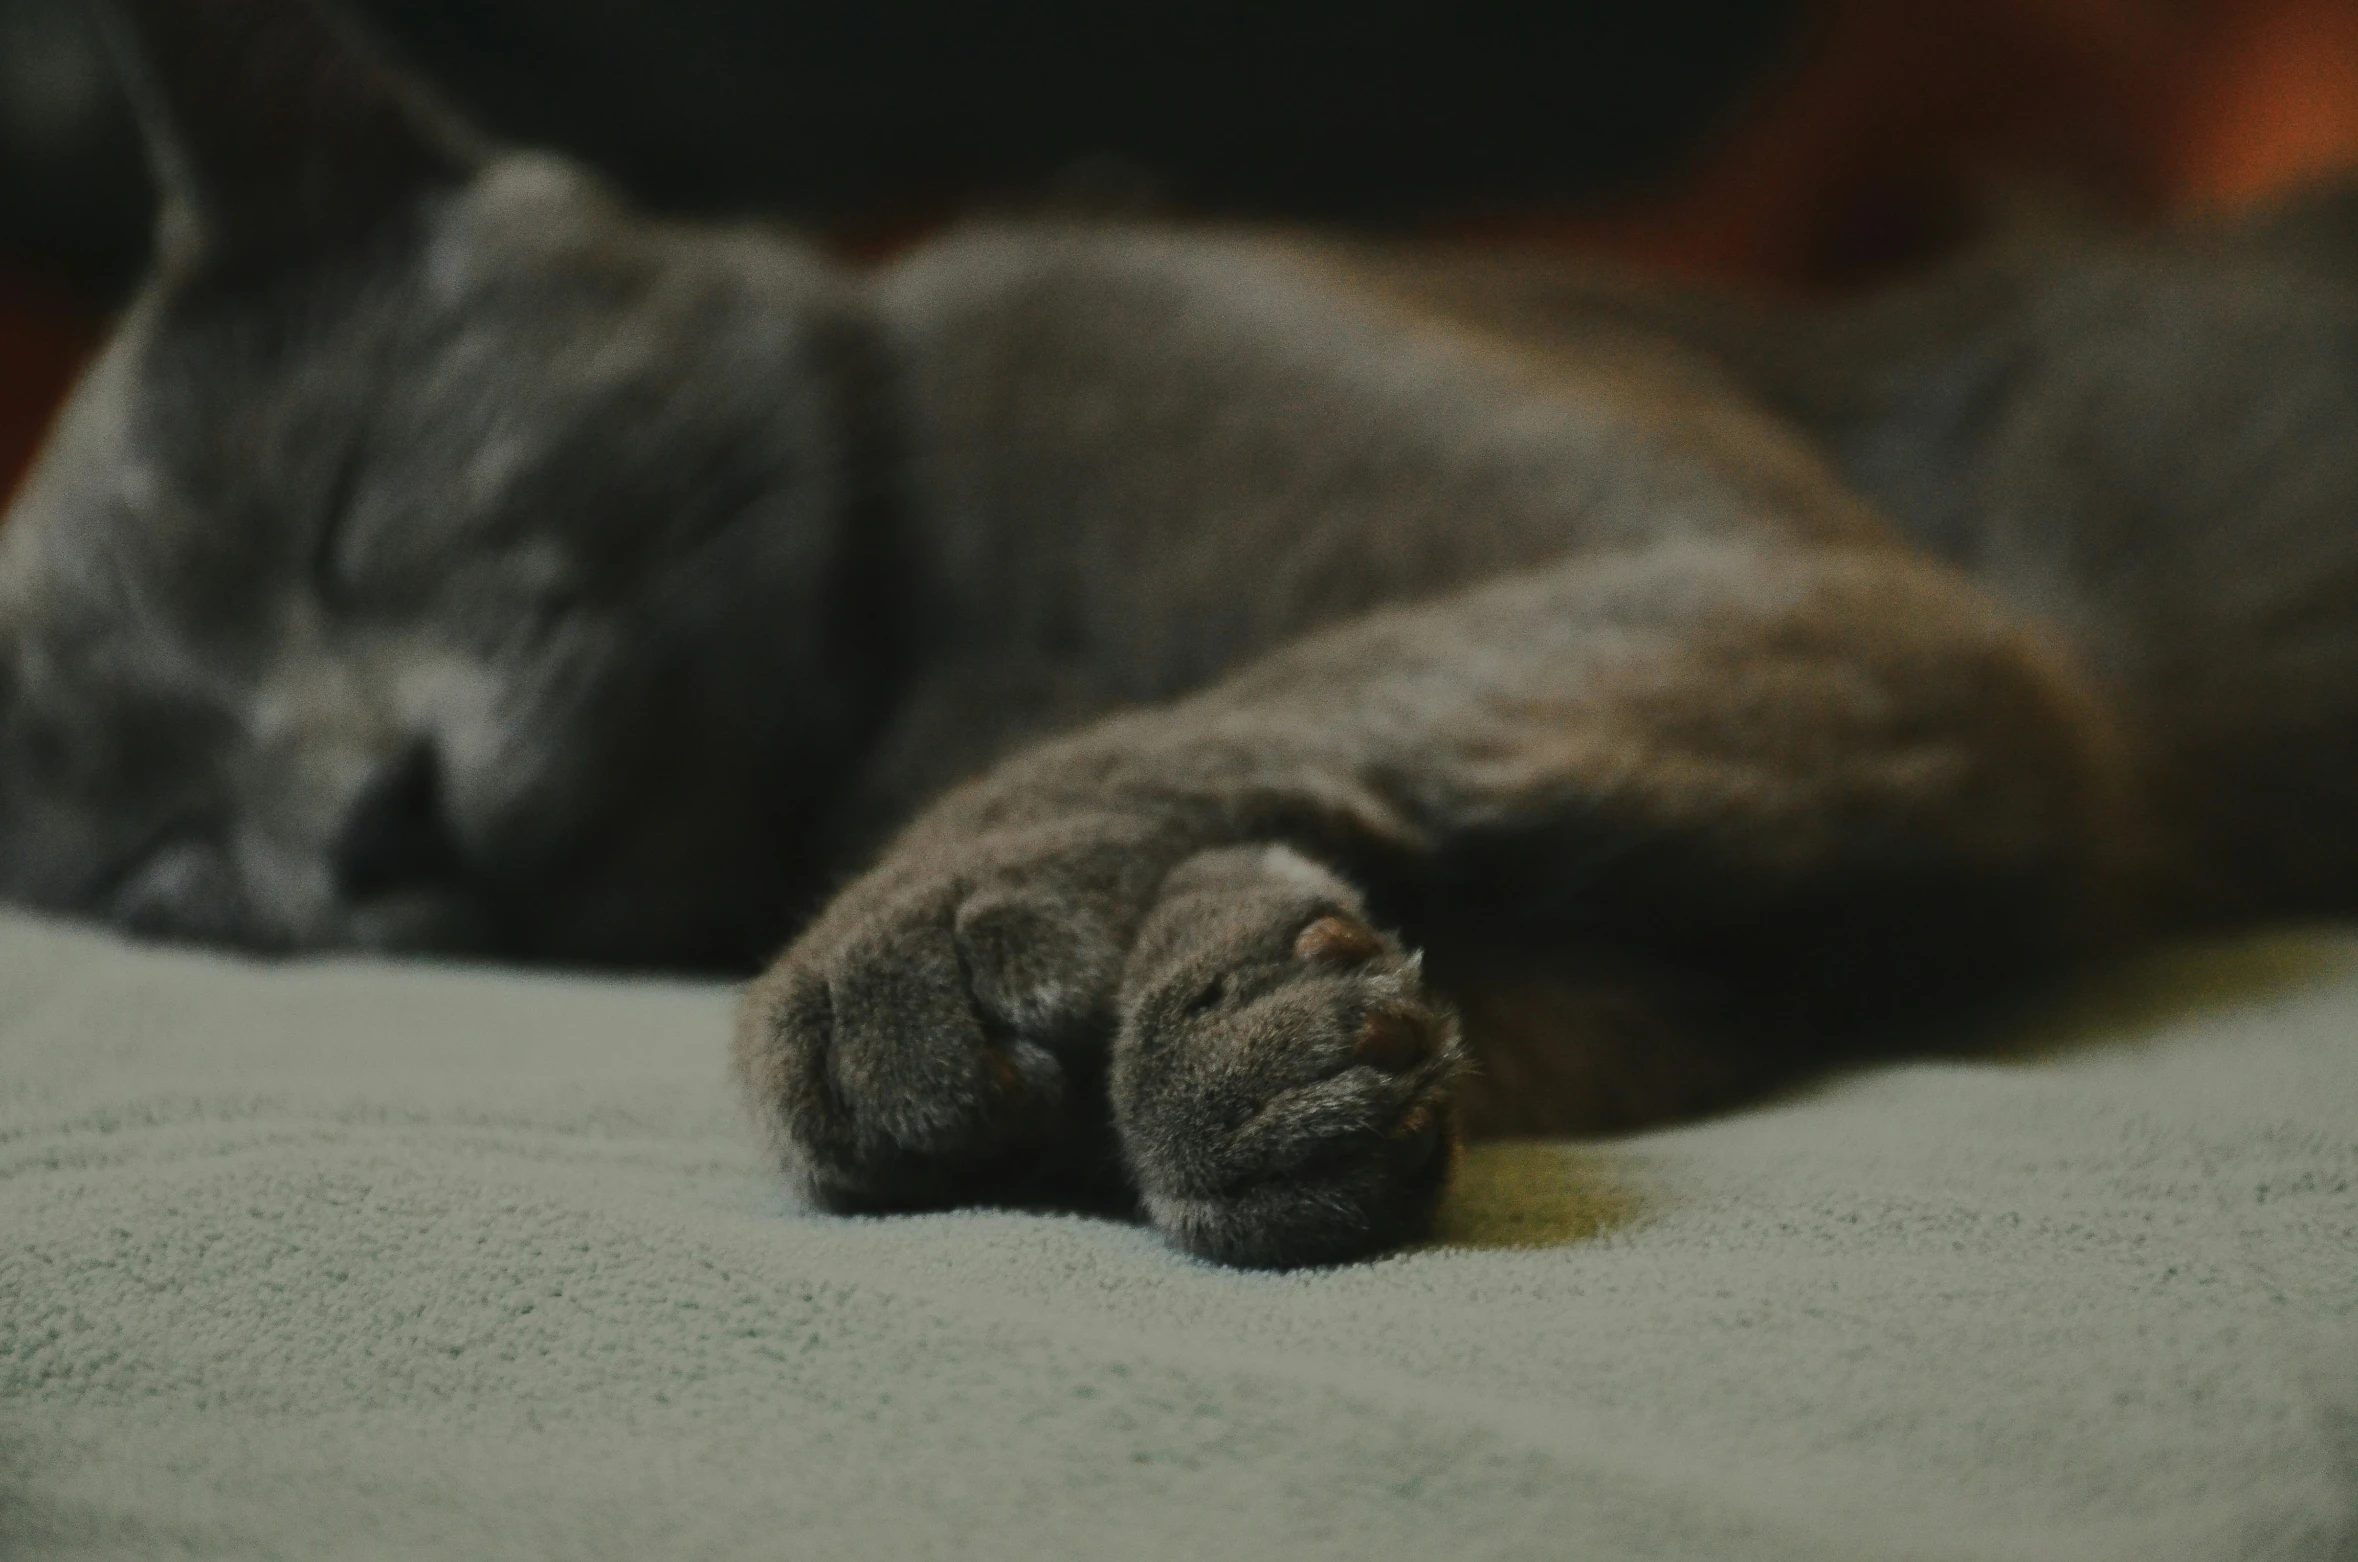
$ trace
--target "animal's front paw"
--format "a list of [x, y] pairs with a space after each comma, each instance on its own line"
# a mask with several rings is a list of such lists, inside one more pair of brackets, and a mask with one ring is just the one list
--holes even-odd
[[1129, 957], [1112, 1079], [1116, 1124], [1148, 1214], [1175, 1242], [1198, 1254], [1234, 1264], [1274, 1267], [1345, 1260], [1412, 1240], [1427, 1228], [1451, 1158], [1451, 1096], [1463, 1059], [1453, 1013], [1422, 985], [1418, 960], [1366, 921], [1358, 896], [1332, 875], [1283, 847], [1206, 852], [1170, 876]]
[[970, 1202], [1024, 1186], [1089, 1128], [1084, 1086], [1109, 1032], [1123, 944], [1135, 918], [1120, 908], [1142, 894], [1125, 886], [1127, 842], [1078, 840], [1067, 834], [996, 843], [950, 862], [891, 863], [846, 892], [747, 993], [737, 1034], [737, 1070], [776, 1136], [787, 1168], [818, 1203], [841, 1211]]

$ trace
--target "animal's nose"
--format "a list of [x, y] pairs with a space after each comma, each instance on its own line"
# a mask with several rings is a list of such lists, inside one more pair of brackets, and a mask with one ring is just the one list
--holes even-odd
[[345, 899], [358, 900], [405, 889], [447, 885], [461, 876], [463, 863], [445, 811], [439, 756], [430, 742], [421, 739], [385, 762], [355, 795], [331, 848], [330, 864], [336, 889]]

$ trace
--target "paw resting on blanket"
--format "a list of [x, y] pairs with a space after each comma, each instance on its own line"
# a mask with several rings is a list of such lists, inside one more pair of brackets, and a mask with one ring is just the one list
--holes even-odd
[[1284, 848], [1206, 853], [1173, 874], [1130, 955], [1112, 1073], [1113, 1103], [1124, 1151], [1151, 1220], [1187, 1249], [1234, 1264], [1277, 1266], [1347, 1259], [1413, 1239], [1427, 1227], [1450, 1166], [1451, 1093], [1463, 1060], [1453, 1013], [1423, 987], [1419, 960], [1365, 920], [1358, 898], [1332, 876]]
[[[1047, 837], [916, 871], [886, 869], [849, 891], [749, 992], [738, 1036], [738, 1069], [773, 1130], [789, 1172], [818, 1204], [840, 1210], [920, 1207], [993, 1198], [1112, 1122], [1125, 1175], [1148, 1217], [1181, 1247], [1229, 1263], [1268, 1266], [1337, 1261], [1413, 1240], [1427, 1225], [1450, 1166], [1451, 1094], [1463, 1057], [1452, 1013], [1423, 987], [1418, 960], [1368, 922], [1358, 895], [1332, 874], [1282, 846], [1204, 851], [1163, 876], [1139, 872], [1137, 844]], [[1078, 1082], [1105, 1077], [1110, 1046], [1110, 1102]]]
[[738, 1032], [737, 1065], [757, 1109], [767, 1114], [789, 1173], [815, 1202], [838, 1211], [938, 1206], [999, 1197], [1083, 1128], [1088, 1105], [1074, 1079], [1103, 1072], [1087, 1066], [1111, 1023], [1124, 943], [1136, 921], [1137, 844], [1113, 832], [1066, 826], [1039, 828], [902, 854], [847, 889], [749, 991]]

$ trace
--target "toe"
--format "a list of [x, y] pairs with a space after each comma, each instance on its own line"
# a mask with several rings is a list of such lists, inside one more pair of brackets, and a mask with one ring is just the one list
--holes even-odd
[[1441, 1050], [1441, 1040], [1425, 1017], [1397, 1008], [1383, 1007], [1372, 1010], [1363, 1020], [1352, 1048], [1354, 1059], [1388, 1073], [1404, 1073], [1428, 1061]]
[[1388, 947], [1386, 939], [1372, 927], [1355, 917], [1329, 914], [1310, 922], [1296, 937], [1293, 947], [1295, 958], [1315, 964], [1336, 965], [1366, 963], [1384, 954]]

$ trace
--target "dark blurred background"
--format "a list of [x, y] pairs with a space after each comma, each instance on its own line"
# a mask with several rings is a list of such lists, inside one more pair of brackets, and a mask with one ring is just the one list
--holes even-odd
[[[1488, 0], [1128, 0], [1113, 6], [1052, 0], [984, 7], [902, 0], [826, 5], [757, 0], [360, 0], [390, 45], [482, 123], [511, 139], [562, 146], [601, 166], [648, 204], [681, 211], [775, 211], [853, 255], [883, 254], [965, 211], [1078, 205], [1170, 214], [1280, 216], [1598, 253], [1686, 276], [1796, 289], [1842, 288], [1936, 258], [2027, 202], [2141, 218], [2239, 204], [2358, 162], [2358, 2], [2322, 0], [1690, 0], [1528, 6]], [[141, 262], [151, 200], [135, 140], [81, 0], [0, 0], [0, 492], [14, 479], [48, 412]]]

